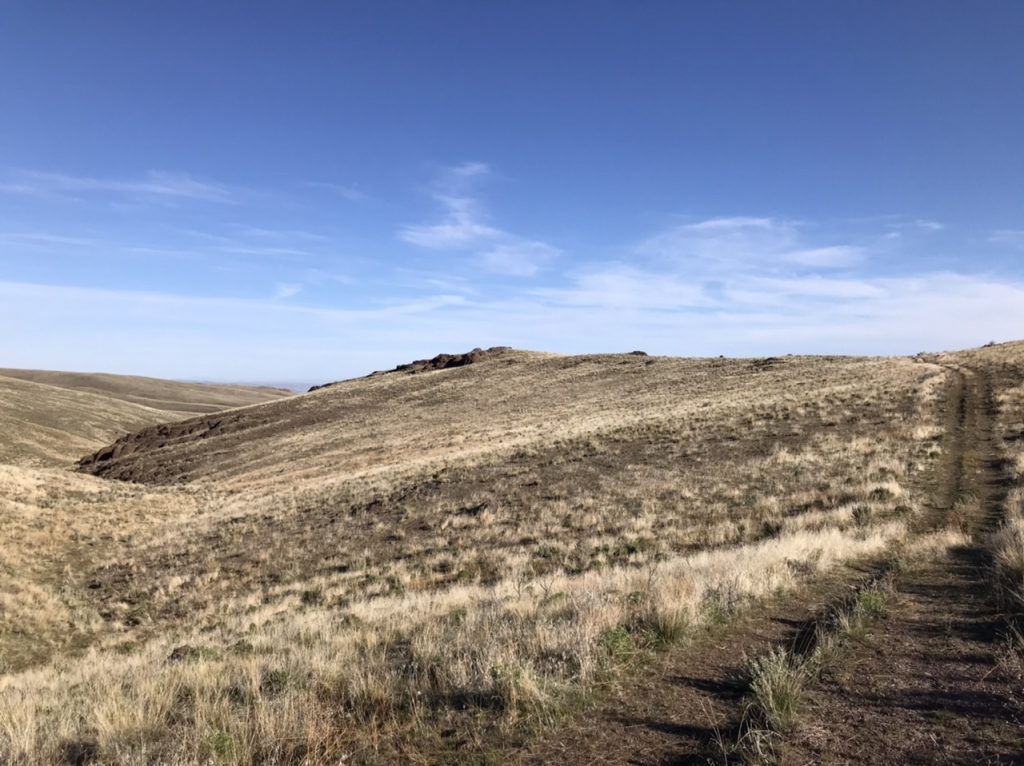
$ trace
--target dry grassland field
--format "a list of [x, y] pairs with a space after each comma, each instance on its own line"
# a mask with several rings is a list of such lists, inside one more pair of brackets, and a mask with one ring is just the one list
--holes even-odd
[[1024, 739], [1024, 343], [954, 353], [882, 358], [788, 356], [768, 359], [688, 359], [629, 354], [567, 356], [495, 348], [447, 370], [430, 363], [330, 385], [308, 393], [0, 369], [0, 764], [757, 763], [1021, 763]]

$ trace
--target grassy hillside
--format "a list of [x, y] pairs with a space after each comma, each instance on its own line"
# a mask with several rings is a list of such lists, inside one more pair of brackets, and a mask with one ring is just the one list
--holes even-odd
[[753, 360], [682, 359], [634, 355], [566, 356], [502, 350], [464, 367], [347, 380], [309, 394], [142, 428], [94, 453], [78, 474], [9, 466], [0, 476], [11, 535], [31, 544], [0, 546], [6, 628], [0, 630], [0, 653], [10, 673], [0, 681], [0, 756], [35, 764], [56, 761], [67, 742], [77, 742], [103, 763], [349, 763], [473, 761], [491, 745], [552, 725], [629, 668], [635, 657], [692, 640], [710, 627], [727, 625], [757, 600], [792, 593], [859, 560], [900, 550], [931, 550], [928, 493], [946, 455], [944, 440], [957, 411], [958, 365], [1024, 367], [1024, 346], [1005, 346], [964, 357], [894, 358], [792, 357]]
[[341, 382], [311, 394], [232, 413], [188, 419], [171, 426], [145, 429], [126, 438], [87, 464], [87, 470], [107, 477], [148, 482], [213, 481], [240, 487], [271, 486], [284, 483], [291, 488], [322, 487], [324, 481], [426, 470], [426, 466], [478, 460], [521, 447], [555, 446], [565, 439], [613, 433], [634, 427], [658, 427], [686, 431], [697, 429], [702, 420], [717, 426], [745, 421], [756, 430], [794, 435], [829, 420], [850, 417], [841, 405], [857, 405], [855, 389], [885, 385], [883, 378], [892, 373], [895, 386], [922, 372], [912, 361], [816, 357], [753, 360], [691, 359], [621, 355], [567, 357], [509, 350], [467, 367], [411, 375], [387, 374]]
[[283, 389], [268, 387], [186, 382], [136, 376], [0, 368], [0, 377], [18, 379], [72, 390], [99, 394], [161, 410], [191, 414], [204, 413], [253, 404], [288, 396], [292, 393]]
[[87, 453], [125, 433], [150, 425], [223, 409], [247, 405], [283, 397], [285, 392], [274, 389], [195, 384], [125, 376], [3, 369], [0, 373], [0, 462], [39, 466], [50, 465], [68, 465]]
[[3, 370], [0, 376], [0, 516], [3, 528], [0, 546], [0, 670], [31, 664], [62, 648], [86, 646], [103, 623], [92, 610], [83, 610], [79, 590], [85, 590], [80, 578], [96, 548], [131, 527], [194, 508], [182, 492], [171, 496], [110, 485], [67, 471], [82, 456], [128, 432], [223, 407], [235, 407], [281, 397], [282, 391], [192, 384], [123, 376], [17, 370]]

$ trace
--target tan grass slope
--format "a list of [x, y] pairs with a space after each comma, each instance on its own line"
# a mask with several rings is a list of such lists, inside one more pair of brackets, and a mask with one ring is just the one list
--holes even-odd
[[288, 392], [277, 389], [198, 384], [129, 376], [26, 370], [0, 369], [0, 462], [38, 466], [65, 465], [128, 431], [197, 414], [252, 404], [286, 396]]
[[814, 410], [823, 390], [861, 385], [869, 378], [912, 363], [908, 360], [829, 357], [789, 357], [777, 359], [689, 359], [628, 354], [571, 356], [504, 350], [470, 366], [410, 375], [386, 374], [340, 382], [311, 394], [233, 412], [193, 418], [172, 425], [151, 427], [130, 435], [82, 462], [86, 470], [105, 477], [154, 483], [206, 480], [228, 481], [233, 485], [289, 483], [304, 487], [322, 480], [387, 472], [433, 462], [460, 461], [519, 446], [552, 445], [561, 439], [613, 431], [638, 424], [671, 424], [673, 430], [718, 411], [753, 413], [806, 399]]
[[188, 414], [204, 413], [259, 403], [292, 395], [289, 390], [274, 387], [203, 383], [124, 375], [0, 368], [0, 377], [13, 378], [71, 390], [95, 393], [161, 410], [178, 411]]

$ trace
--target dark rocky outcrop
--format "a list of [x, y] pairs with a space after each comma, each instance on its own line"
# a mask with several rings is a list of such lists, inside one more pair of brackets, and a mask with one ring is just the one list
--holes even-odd
[[[465, 366], [485, 360], [499, 355], [510, 350], [508, 346], [497, 346], [486, 349], [476, 348], [466, 353], [454, 354], [442, 353], [430, 359], [423, 359], [400, 365], [391, 370], [373, 372], [368, 377], [397, 373], [416, 374]], [[313, 386], [307, 390], [310, 392], [335, 385], [344, 381], [336, 381]]]

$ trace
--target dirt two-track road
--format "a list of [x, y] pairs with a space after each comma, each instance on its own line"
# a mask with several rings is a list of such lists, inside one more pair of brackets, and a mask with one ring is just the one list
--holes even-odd
[[791, 596], [763, 603], [724, 630], [664, 654], [632, 681], [611, 691], [595, 713], [531, 746], [520, 756], [523, 763], [663, 765], [759, 762], [738, 746], [750, 707], [748, 661], [778, 647], [794, 650], [828, 605], [887, 570], [892, 590], [889, 614], [856, 639], [804, 690], [796, 725], [777, 740], [768, 762], [795, 764], [1024, 764], [1024, 680], [999, 665], [1005, 646], [1005, 625], [995, 598], [984, 539], [1000, 523], [1007, 484], [994, 430], [995, 410], [992, 375], [987, 369], [952, 366], [943, 404], [945, 417], [944, 455], [929, 482], [930, 503], [917, 526], [922, 534], [945, 528], [963, 530], [967, 541], [940, 558], [892, 570], [892, 562], [881, 559], [860, 564]]

